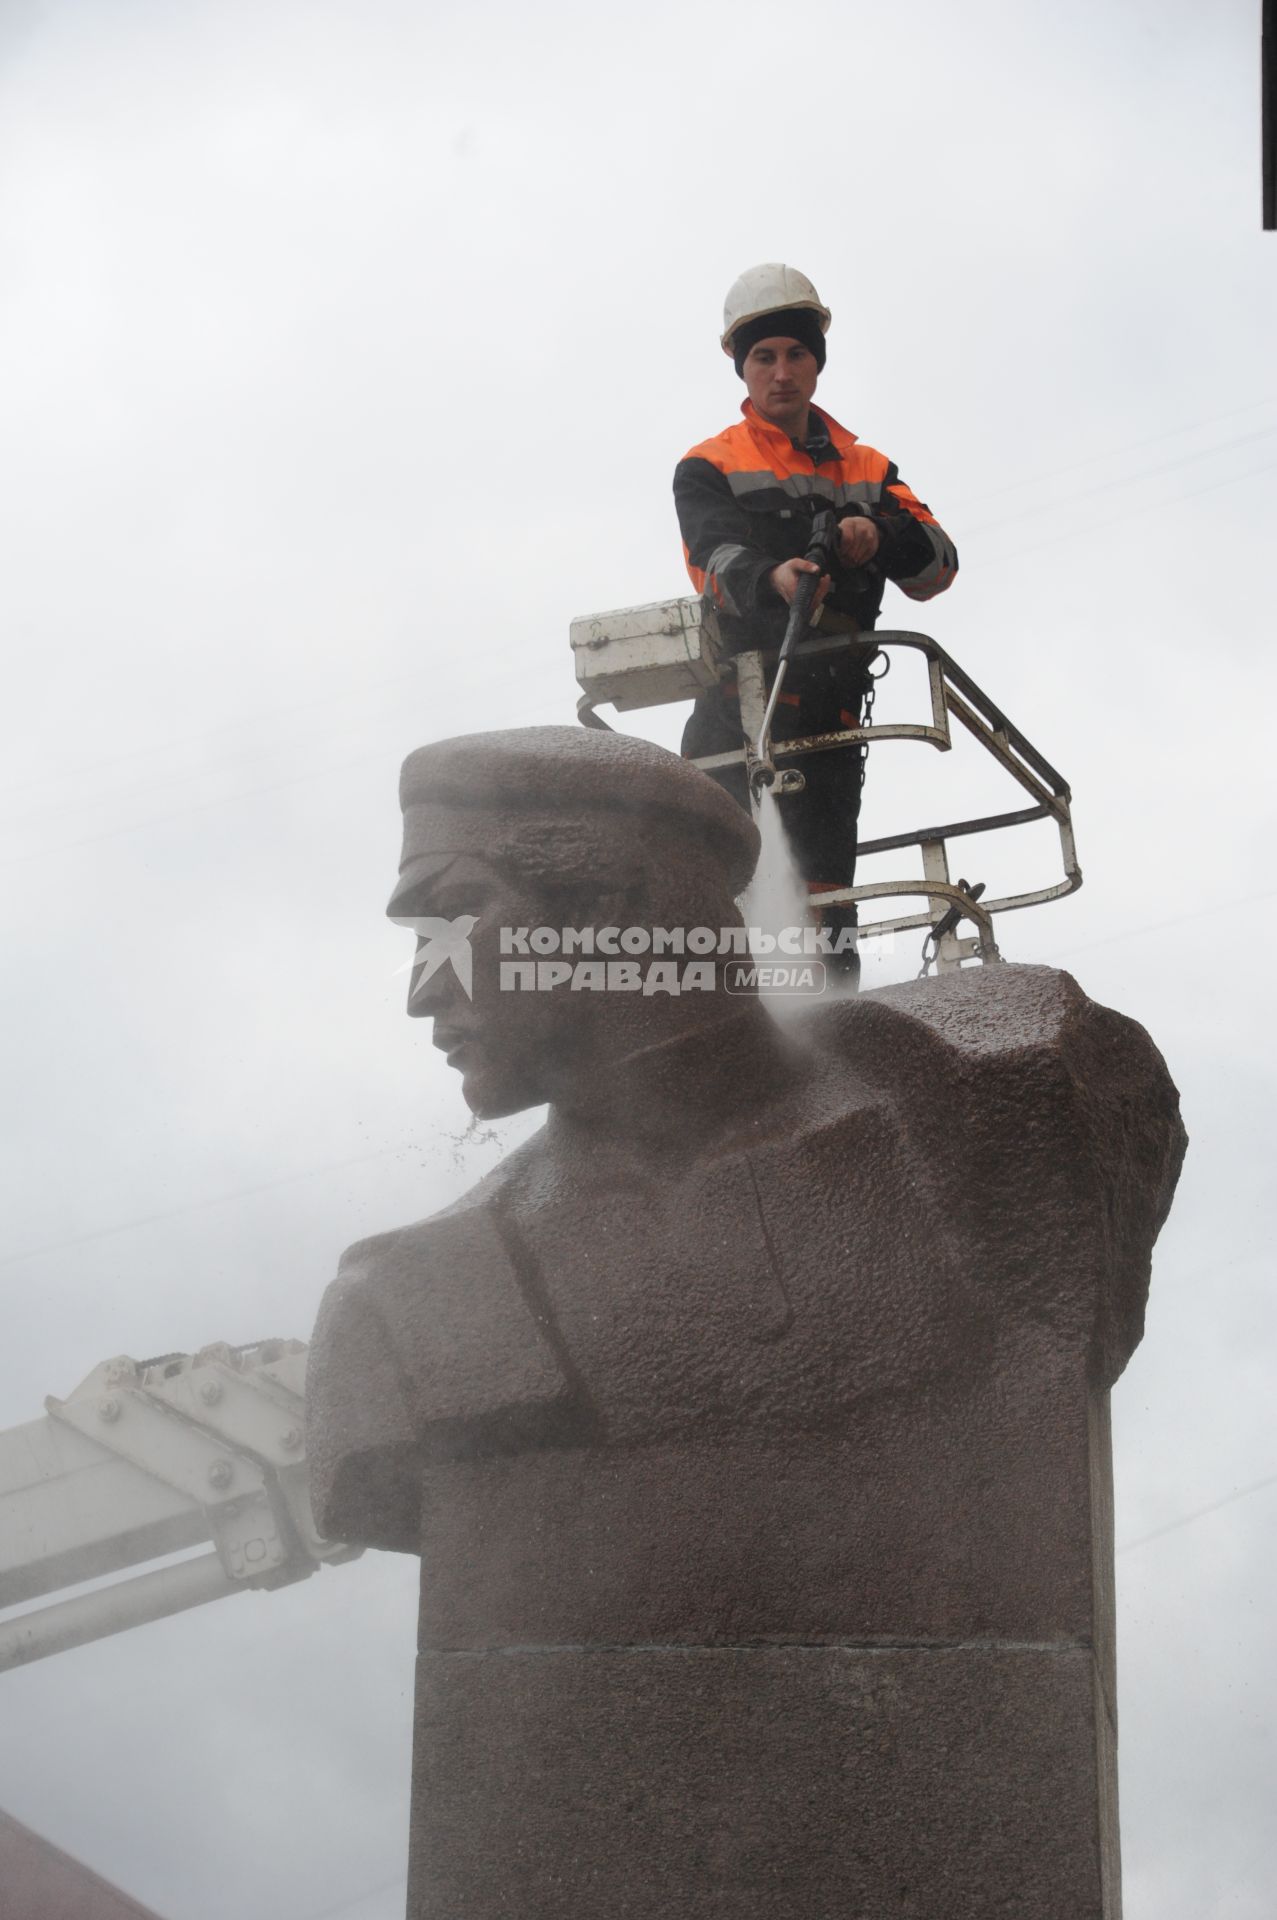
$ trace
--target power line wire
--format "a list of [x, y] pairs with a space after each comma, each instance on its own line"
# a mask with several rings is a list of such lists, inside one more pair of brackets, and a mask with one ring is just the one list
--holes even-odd
[[[203, 742], [229, 732], [237, 732], [269, 720], [354, 698], [417, 678], [415, 673], [388, 676], [374, 682], [361, 684], [353, 688], [348, 684], [334, 692], [236, 718], [195, 734], [148, 743], [90, 762], [77, 762], [76, 773], [90, 774], [110, 766]], [[1173, 428], [1117, 449], [1088, 456], [1031, 479], [1017, 480], [975, 496], [976, 502], [995, 498], [1030, 485], [1041, 485], [1049, 480], [1085, 467], [1093, 467], [1097, 461], [1109, 460], [1183, 434], [1198, 431], [1203, 428], [1277, 403], [1277, 394], [1206, 418], [1187, 427]], [[1006, 524], [1008, 519], [1018, 519], [1056, 510], [1092, 493], [1127, 484], [1149, 477], [1149, 473], [1137, 473], [1126, 478], [1103, 483], [1094, 489], [1088, 489], [1002, 519], [984, 528], [967, 529], [968, 533], [980, 534]], [[0, 789], [0, 799], [19, 794], [64, 776], [65, 768], [55, 772], [36, 776]], [[1189, 454], [1150, 472], [1164, 471], [1196, 458], [1208, 458], [1212, 453], [1226, 450], [1246, 439], [1257, 438], [1277, 429], [1273, 427], [1195, 454]], [[170, 777], [177, 779], [187, 777], [184, 769]], [[1002, 558], [1020, 557], [1016, 554]]]
[[[319, 706], [348, 700], [367, 692], [375, 692], [417, 677], [415, 672], [390, 676], [377, 681], [359, 683], [352, 693], [351, 683], [346, 683], [335, 692], [229, 720], [195, 734], [148, 743], [88, 762], [76, 761], [76, 774], [91, 774], [111, 765], [199, 743], [217, 736]], [[0, 789], [0, 799], [23, 792], [63, 776], [65, 769], [35, 776]]]
[[1277, 465], [1276, 460], [1200, 487], [1191, 489], [1125, 512], [1118, 523], [1108, 522], [1098, 528], [1076, 527], [1058, 532], [1049, 539], [1007, 554], [995, 555], [989, 560], [981, 563], [984, 571], [1013, 560], [1050, 549], [1058, 550], [1062, 542], [1084, 531], [1089, 542], [1103, 540], [1125, 530], [1126, 522], [1152, 512], [1159, 512], [1170, 505], [1253, 478], [1270, 471]]
[[1103, 481], [1065, 496], [1059, 501], [1043, 503], [1008, 515], [1004, 514], [996, 521], [964, 530], [964, 537], [973, 537], [989, 532], [995, 532], [1019, 520], [1033, 517], [1099, 494], [1120, 489], [1180, 468], [1193, 462], [1200, 462], [1244, 444], [1271, 436], [1277, 429], [1275, 424], [1207, 449], [1191, 452], [1151, 468]]
[[307, 1920], [339, 1920], [339, 1916], [349, 1913], [351, 1908], [384, 1892], [395, 1890], [402, 1892], [406, 1890], [406, 1869], [391, 1879], [377, 1883], [346, 1899], [317, 1913], [307, 1916]]
[[[0, 867], [24, 863], [66, 851], [107, 838], [134, 833], [188, 814], [227, 805], [290, 785], [319, 777], [330, 771], [340, 771], [359, 762], [347, 761], [340, 764], [338, 768], [304, 774], [236, 794], [216, 796], [203, 802], [193, 803], [190, 807], [170, 810], [146, 820], [128, 823], [46, 849], [21, 853], [0, 862]], [[1239, 437], [1214, 448], [1178, 457], [1160, 467], [1098, 484], [1051, 503], [1028, 509], [1023, 513], [1004, 517], [998, 522], [968, 530], [975, 534], [996, 530], [1011, 520], [1030, 518], [1062, 508], [1099, 493], [1130, 484], [1182, 466], [1191, 460], [1211, 457], [1213, 453], [1225, 451], [1251, 440], [1261, 438], [1276, 430], [1276, 426], [1262, 429], [1253, 434]], [[255, 724], [260, 720], [312, 709], [317, 706], [330, 705], [339, 700], [361, 697], [357, 692], [353, 697], [349, 686], [337, 693], [302, 702], [298, 702], [254, 716], [247, 720], [229, 722], [176, 742], [170, 741], [155, 743], [78, 767], [76, 772], [88, 772], [135, 758], [152, 755], [183, 744], [194, 744], [223, 733]], [[1167, 500], [1132, 510], [1122, 518], [1128, 519], [1213, 490], [1220, 486], [1230, 485], [1270, 470], [1276, 461], [1239, 475], [1231, 475], [1222, 480], [1172, 496]], [[223, 762], [211, 768], [183, 769], [148, 783], [147, 787], [166, 784], [170, 780], [188, 782], [193, 778], [213, 777], [231, 763]], [[1056, 544], [1059, 536], [1016, 551], [1009, 555], [994, 556], [989, 564], [996, 565], [1041, 551]], [[364, 688], [362, 692], [375, 691], [416, 678], [412, 673], [388, 677]], [[43, 776], [0, 791], [0, 799], [7, 794], [25, 791], [60, 775]], [[1134, 443], [1135, 447], [1156, 442], [1181, 431], [1195, 431], [1191, 429], [1172, 429], [1145, 442]], [[107, 794], [106, 800], [126, 799], [147, 788], [136, 788], [121, 794]], [[54, 804], [51, 811], [64, 811], [82, 803], [72, 800]], [[1222, 415], [1214, 416], [1215, 420], [1234, 417], [1253, 408], [1239, 408]], [[1100, 538], [1114, 530], [1110, 526], [1091, 533], [1090, 538]], [[265, 743], [256, 749], [248, 749], [258, 753], [271, 751], [273, 743]], [[1259, 406], [1273, 404], [1277, 395], [1255, 404]], [[1093, 464], [1088, 460], [1075, 465]], [[1032, 484], [1015, 482], [1012, 486]], [[385, 717], [373, 715], [373, 721]], [[1099, 458], [1116, 457], [1110, 454]], [[1209, 421], [1197, 424], [1213, 424]]]
[[317, 779], [327, 778], [382, 757], [379, 749], [366, 753], [324, 768], [312, 770], [236, 794], [222, 796], [166, 812], [143, 821], [110, 828], [67, 842], [10, 856], [0, 862], [0, 868], [24, 864], [33, 860], [51, 859], [57, 854], [107, 839], [140, 831], [180, 818]]
[[130, 1232], [175, 1217], [271, 1191], [292, 1183], [365, 1163], [407, 1150], [407, 1143], [401, 1143], [335, 1162], [314, 1165], [263, 1183], [237, 1188], [226, 1193], [183, 1203], [125, 1221], [95, 1229], [0, 1257], [0, 1267], [10, 1266], [104, 1238]]
[[1212, 904], [1154, 923], [1150, 923], [1116, 932], [1055, 953], [1054, 960], [1067, 959], [1102, 946], [1148, 933], [1163, 931], [1186, 923], [1254, 904], [1277, 896], [1277, 887], [1256, 892], [1252, 890], [1245, 895], [1228, 901]]
[[[140, 831], [178, 817], [232, 803], [335, 772], [377, 757], [374, 752], [340, 763], [338, 767], [299, 775], [239, 794], [221, 796], [139, 822], [126, 824], [46, 849], [29, 850], [0, 861], [0, 868], [47, 857], [104, 839]], [[1256, 468], [1125, 512], [1119, 524], [1107, 523], [1098, 529], [1087, 529], [1089, 541], [1101, 540], [1123, 530], [1127, 521], [1194, 497], [1256, 477], [1277, 467], [1277, 460]], [[1057, 533], [1049, 539], [1007, 554], [996, 555], [982, 564], [985, 570], [1042, 551], [1058, 547], [1061, 539], [1070, 537], [1068, 533]], [[1069, 505], [1067, 498], [1056, 505]]]
[[[337, 1170], [401, 1151], [403, 1147], [388, 1147], [352, 1159], [305, 1168], [260, 1185], [248, 1186], [206, 1199], [182, 1203], [174, 1207], [16, 1253], [0, 1255], [0, 1267], [57, 1252], [76, 1245], [125, 1232], [168, 1218], [266, 1191], [325, 1172]], [[1213, 903], [1170, 919], [1125, 930], [1056, 954], [1056, 959], [1065, 959], [1103, 945], [1222, 913], [1241, 905], [1248, 905], [1277, 895], [1277, 887], [1257, 894], [1252, 892], [1238, 899]], [[1252, 1249], [1212, 1263], [1211, 1273], [1240, 1262], [1261, 1248]]]
[[1027, 486], [1039, 486], [1062, 475], [1121, 457], [1127, 453], [1140, 451], [1149, 446], [1223, 422], [1277, 403], [1277, 394], [1204, 418], [1185, 427], [1175, 427], [1118, 448], [1088, 454], [1076, 460], [1037, 476], [1011, 481], [1000, 487], [987, 490], [972, 497], [976, 503], [997, 498]]
[[[351, 733], [382, 725], [400, 714], [401, 706], [378, 708], [346, 723], [339, 732], [327, 733], [317, 739], [313, 731], [289, 738], [277, 738], [239, 745], [229, 757], [201, 764], [187, 764], [164, 773], [155, 773], [133, 787], [110, 789], [94, 797], [94, 805], [122, 802], [152, 794], [175, 783], [188, 784], [246, 768], [245, 764], [269, 755], [280, 756], [294, 749], [313, 752], [318, 747], [350, 742]], [[9, 831], [31, 823], [42, 824], [54, 816], [85, 809], [84, 795], [74, 793], [69, 797], [34, 801], [27, 811], [0, 822], [0, 831]]]
[[1219, 1499], [1124, 1543], [1115, 1550], [1119, 1553], [1124, 1553], [1175, 1532], [1277, 1483], [1277, 1473], [1273, 1473], [1240, 1489], [1235, 1490]]

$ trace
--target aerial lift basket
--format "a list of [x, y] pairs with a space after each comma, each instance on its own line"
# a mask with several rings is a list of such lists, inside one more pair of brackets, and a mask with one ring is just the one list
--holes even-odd
[[[695, 760], [707, 772], [739, 761], [745, 766], [756, 811], [761, 801], [760, 769], [780, 795], [802, 786], [801, 761], [815, 753], [894, 740], [925, 742], [943, 752], [952, 747], [951, 722], [956, 719], [1030, 797], [1025, 807], [859, 842], [859, 857], [918, 848], [922, 875], [865, 883], [820, 895], [822, 906], [922, 896], [926, 910], [861, 921], [861, 939], [924, 929], [924, 971], [998, 960], [992, 917], [1060, 898], [1080, 887], [1067, 782], [933, 638], [911, 631], [875, 631], [872, 643], [889, 661], [895, 652], [917, 652], [926, 662], [931, 713], [927, 721], [866, 724], [774, 743], [764, 724], [768, 708], [768, 675], [776, 649], [727, 653], [713, 617], [696, 598], [683, 598], [574, 619], [570, 635], [579, 687], [578, 714], [584, 725], [607, 728], [597, 705], [612, 704], [620, 713], [695, 698], [734, 668], [738, 680], [743, 735], [740, 749]], [[1034, 889], [989, 900], [982, 885], [951, 877], [949, 841], [1049, 818], [1057, 825], [1063, 877]], [[795, 658], [864, 647], [864, 641], [842, 633], [822, 635], [817, 625], [795, 650]], [[963, 920], [975, 931], [959, 932]]]

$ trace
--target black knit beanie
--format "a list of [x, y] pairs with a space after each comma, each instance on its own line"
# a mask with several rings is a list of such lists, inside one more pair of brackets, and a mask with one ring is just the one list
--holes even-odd
[[763, 314], [741, 324], [732, 335], [732, 349], [735, 368], [738, 376], [742, 376], [744, 361], [751, 347], [761, 339], [779, 337], [796, 339], [809, 348], [816, 359], [818, 368], [823, 370], [826, 358], [826, 342], [817, 314], [809, 308], [789, 308]]

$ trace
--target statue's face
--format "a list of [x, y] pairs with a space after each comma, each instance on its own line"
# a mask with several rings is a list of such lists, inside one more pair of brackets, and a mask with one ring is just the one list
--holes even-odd
[[395, 899], [396, 923], [435, 922], [418, 926], [418, 950], [411, 977], [408, 1012], [434, 1021], [433, 1042], [461, 1074], [464, 1099], [476, 1116], [495, 1118], [547, 1102], [565, 1076], [579, 1070], [589, 1046], [588, 1024], [580, 1019], [580, 996], [501, 987], [501, 960], [500, 929], [554, 924], [555, 909], [537, 897], [532, 887], [472, 854], [441, 860], [435, 873]]

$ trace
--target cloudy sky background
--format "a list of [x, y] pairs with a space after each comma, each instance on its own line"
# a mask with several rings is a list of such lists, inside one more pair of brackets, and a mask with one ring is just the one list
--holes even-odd
[[[1084, 891], [1001, 925], [1007, 957], [1069, 965], [1091, 993], [1148, 1024], [1181, 1086], [1194, 1146], [1156, 1266], [1148, 1336], [1116, 1394], [1123, 1830], [1128, 1920], [1260, 1920], [1272, 1914], [1277, 1470], [1269, 1121], [1273, 1109], [1272, 534], [1277, 463], [1277, 237], [1259, 232], [1258, 0], [842, 5], [468, 6], [10, 1], [0, 7], [0, 407], [5, 723], [0, 802], [7, 1040], [0, 1425], [30, 1420], [104, 1358], [307, 1332], [343, 1244], [448, 1203], [520, 1135], [478, 1139], [425, 1027], [402, 1018], [407, 937], [380, 918], [397, 858], [396, 766], [414, 744], [474, 727], [571, 720], [570, 616], [684, 590], [668, 478], [679, 453], [735, 416], [740, 390], [716, 343], [723, 290], [745, 264], [784, 257], [810, 272], [836, 314], [820, 399], [897, 464], [959, 542], [963, 572], [952, 594], [923, 612], [895, 595], [888, 620], [931, 629], [1072, 780]], [[415, 1564], [373, 1555], [281, 1594], [242, 1597], [0, 1678], [0, 1804], [174, 1920], [388, 1920], [403, 1908]], [[868, 833], [1019, 803], [966, 752], [883, 747], [871, 770]], [[980, 849], [977, 877], [1050, 879], [1050, 838]], [[876, 981], [917, 971], [913, 939], [871, 967]], [[671, 708], [626, 723], [668, 743], [683, 717]]]

